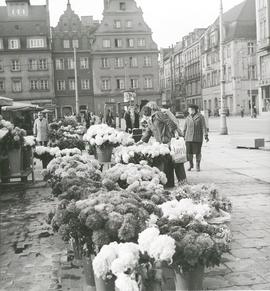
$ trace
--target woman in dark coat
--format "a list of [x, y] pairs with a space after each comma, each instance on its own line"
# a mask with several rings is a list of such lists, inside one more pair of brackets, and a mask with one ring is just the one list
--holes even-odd
[[[182, 137], [182, 133], [178, 126], [174, 123], [166, 113], [161, 111], [155, 102], [149, 102], [144, 108], [144, 115], [151, 117], [146, 130], [141, 140], [143, 142], [148, 142], [152, 135], [156, 140], [157, 142], [170, 145], [171, 139], [175, 136], [175, 132], [179, 132], [177, 133]], [[180, 184], [186, 183], [186, 174], [185, 169], [183, 163], [174, 163], [172, 158], [165, 161], [164, 170], [168, 181], [166, 187], [174, 187], [174, 170], [178, 180]]]
[[200, 171], [200, 165], [202, 156], [201, 151], [204, 137], [207, 143], [209, 141], [208, 136], [208, 131], [206, 125], [204, 116], [198, 111], [198, 106], [191, 104], [188, 109], [189, 113], [186, 119], [184, 127], [184, 134], [186, 145], [187, 155], [187, 159], [190, 164], [188, 171], [190, 171], [194, 168], [193, 159], [193, 155], [196, 155], [196, 167], [197, 171]]

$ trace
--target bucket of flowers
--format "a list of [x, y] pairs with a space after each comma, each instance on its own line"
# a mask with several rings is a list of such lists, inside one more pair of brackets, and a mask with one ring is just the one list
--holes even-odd
[[135, 141], [130, 137], [127, 138], [126, 134], [118, 131], [115, 129], [104, 124], [100, 124], [98, 125], [94, 125], [89, 128], [87, 132], [84, 136], [84, 140], [88, 142], [91, 147], [94, 147], [94, 152], [98, 160], [102, 163], [111, 162], [113, 148], [118, 145], [123, 144], [127, 145]]
[[131, 163], [138, 164], [142, 161], [147, 161], [149, 166], [155, 166], [163, 170], [162, 167], [163, 162], [170, 157], [170, 150], [168, 145], [155, 142], [151, 144], [143, 144], [130, 146], [128, 147], [124, 146], [120, 146], [114, 150], [114, 154], [116, 163], [122, 163], [126, 164]]
[[[42, 172], [45, 180], [49, 182], [49, 183], [52, 188], [52, 192], [56, 197], [69, 189], [69, 191], [65, 193], [66, 197], [64, 196], [60, 197], [60, 199], [80, 199], [80, 196], [84, 196], [82, 191], [81, 193], [79, 192], [85, 188], [90, 189], [94, 192], [101, 186], [101, 176], [100, 165], [98, 161], [88, 155], [75, 154], [73, 155], [61, 155], [63, 153], [72, 152], [72, 150], [64, 150], [60, 151], [60, 155], [55, 158], [51, 161], [47, 167], [47, 169]], [[74, 186], [79, 185], [77, 184], [80, 183], [78, 190], [77, 187], [69, 188], [73, 185]]]
[[34, 153], [34, 157], [42, 161], [43, 170], [44, 169], [46, 169], [49, 163], [52, 159], [58, 155], [60, 155], [60, 149], [57, 147], [53, 147], [37, 146], [35, 149]]
[[201, 203], [195, 202], [191, 199], [181, 199], [180, 201], [174, 200], [166, 202], [160, 206], [163, 215], [156, 222], [161, 234], [165, 234], [170, 236], [176, 241], [176, 248], [171, 269], [175, 274], [175, 280], [176, 290], [203, 290], [203, 285], [204, 271], [205, 267], [212, 267], [220, 264], [222, 255], [230, 250], [231, 234], [229, 229], [225, 224], [215, 225], [209, 224], [207, 220], [212, 217], [211, 208], [207, 203]]

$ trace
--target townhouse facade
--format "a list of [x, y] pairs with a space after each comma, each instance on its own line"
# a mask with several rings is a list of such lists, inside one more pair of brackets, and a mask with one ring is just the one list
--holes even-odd
[[259, 112], [270, 112], [270, 0], [256, 0], [256, 8], [257, 30], [257, 48], [258, 74], [259, 82], [258, 86], [259, 94]]
[[124, 103], [124, 96], [125, 92], [131, 92], [135, 103], [142, 105], [150, 100], [158, 100], [160, 96], [159, 91], [159, 71], [158, 58], [159, 52], [156, 44], [152, 38], [152, 32], [149, 26], [145, 22], [143, 18], [143, 13], [134, 0], [104, 0], [104, 8], [102, 21], [95, 33], [95, 40], [92, 51], [93, 57], [93, 78], [94, 96], [95, 112], [103, 112], [106, 104], [110, 104], [114, 112], [119, 114]]
[[16, 101], [30, 103], [42, 106], [51, 105], [54, 101], [54, 93], [53, 70], [52, 57], [50, 39], [50, 26], [48, 0], [46, 5], [31, 5], [30, 0], [6, 0], [6, 6], [0, 6], [0, 95], [12, 98]]
[[52, 55], [54, 66], [54, 85], [56, 101], [57, 111], [58, 116], [70, 115], [76, 112], [75, 89], [76, 84], [75, 79], [75, 65], [77, 70], [77, 84], [79, 100], [79, 108], [80, 112], [88, 110], [90, 111], [94, 111], [94, 98], [92, 72], [92, 56], [91, 52], [94, 39], [94, 33], [100, 23], [98, 21], [94, 21], [92, 16], [88, 16], [80, 17], [73, 11], [69, 0], [68, 0], [65, 12], [62, 14], [56, 27], [52, 28]]
[[[246, 114], [251, 112], [251, 106], [258, 106], [258, 93], [257, 84], [258, 80], [257, 73], [256, 46], [256, 26], [255, 3], [253, 0], [246, 0], [225, 13], [223, 17], [225, 37], [224, 42], [224, 73], [223, 80], [225, 80], [225, 97], [226, 95], [225, 105], [228, 112], [235, 115], [240, 113], [243, 108]], [[219, 24], [218, 19], [214, 24], [210, 25], [201, 38], [200, 43], [201, 47], [202, 77], [202, 90], [203, 106], [204, 110], [209, 110], [210, 113], [218, 115], [220, 107], [220, 80], [222, 76], [220, 76], [220, 59], [219, 55], [220, 51], [219, 38]]]

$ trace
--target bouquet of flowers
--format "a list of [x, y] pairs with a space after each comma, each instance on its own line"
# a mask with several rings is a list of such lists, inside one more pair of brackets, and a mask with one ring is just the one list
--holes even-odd
[[13, 127], [15, 126], [11, 123], [1, 118], [0, 119], [0, 129], [6, 132], [7, 132], [4, 137], [2, 143], [3, 150], [7, 151], [6, 152], [12, 149], [18, 149], [24, 145], [25, 138], [26, 134], [26, 131], [17, 127]]
[[134, 140], [131, 137], [131, 136], [126, 133], [122, 132], [120, 132], [109, 126], [105, 124], [100, 124], [98, 125], [92, 125], [84, 136], [84, 140], [88, 142], [91, 146], [96, 146], [103, 147], [108, 145], [112, 146], [116, 146], [122, 144], [126, 145], [133, 144], [134, 144]]
[[110, 191], [110, 187], [114, 188], [117, 184], [123, 189], [127, 189], [127, 191], [131, 191], [135, 192], [143, 189], [147, 190], [160, 192], [164, 190], [163, 185], [167, 184], [167, 179], [165, 174], [154, 167], [154, 168], [151, 167], [142, 162], [141, 164], [117, 164], [106, 172], [103, 177], [103, 183]]
[[212, 223], [222, 223], [230, 221], [231, 218], [229, 213], [231, 212], [232, 208], [232, 204], [230, 200], [219, 193], [218, 188], [214, 185], [210, 185], [201, 184], [197, 185], [187, 185], [181, 188], [176, 189], [171, 195], [178, 200], [185, 198], [189, 198], [199, 203], [207, 203], [211, 209], [211, 219]]
[[34, 153], [34, 157], [41, 160], [46, 159], [52, 159], [57, 156], [58, 156], [62, 155], [59, 153], [61, 152], [59, 148], [57, 147], [53, 147], [37, 146], [35, 149]]
[[25, 136], [24, 141], [24, 147], [31, 148], [35, 147], [36, 142], [35, 141], [35, 137], [33, 136]]
[[159, 160], [169, 155], [170, 155], [170, 150], [168, 146], [169, 145], [161, 144], [156, 142], [152, 144], [145, 144], [130, 146], [129, 147], [121, 146], [115, 149], [114, 154], [116, 164], [117, 163], [122, 163], [126, 164], [131, 163], [138, 164], [142, 161], [147, 161], [150, 166], [153, 166], [159, 162]]

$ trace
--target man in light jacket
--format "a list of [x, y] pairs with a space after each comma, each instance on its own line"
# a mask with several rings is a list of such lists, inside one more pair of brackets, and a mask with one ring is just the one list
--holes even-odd
[[33, 131], [34, 135], [36, 138], [37, 142], [41, 145], [47, 146], [48, 140], [48, 131], [49, 129], [47, 120], [48, 119], [44, 118], [42, 111], [38, 113], [38, 118], [35, 120], [34, 125]]

